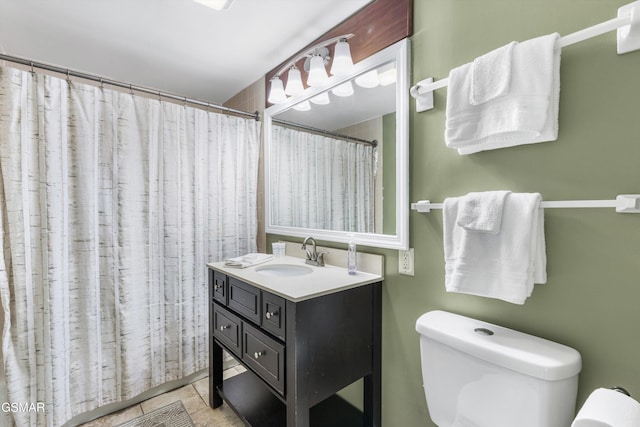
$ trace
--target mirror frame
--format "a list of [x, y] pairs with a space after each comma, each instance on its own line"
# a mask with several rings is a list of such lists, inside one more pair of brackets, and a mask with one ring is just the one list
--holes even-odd
[[[404, 250], [409, 249], [409, 91], [410, 39], [404, 39], [355, 64], [354, 73], [348, 76], [331, 76], [327, 85], [323, 87], [309, 87], [302, 94], [288, 99], [285, 103], [273, 105], [264, 111], [264, 132], [265, 218], [265, 233], [299, 237], [312, 236], [317, 239], [331, 242], [348, 243], [352, 234], [356, 243], [368, 246]], [[298, 103], [311, 98], [361, 74], [393, 61], [397, 64], [396, 97], [396, 234], [367, 233], [282, 226], [272, 224], [271, 195], [271, 178], [270, 174], [272, 135], [272, 118], [277, 114], [291, 108]]]

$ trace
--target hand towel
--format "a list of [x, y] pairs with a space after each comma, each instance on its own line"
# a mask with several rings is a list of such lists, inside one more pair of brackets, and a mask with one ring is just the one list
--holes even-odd
[[508, 94], [510, 85], [512, 54], [513, 48], [516, 42], [512, 42], [504, 46], [479, 57], [474, 60], [471, 67], [471, 86], [469, 103], [473, 105], [479, 105]]
[[504, 202], [509, 191], [488, 191], [486, 192], [472, 192], [464, 196], [460, 200], [460, 207], [457, 218], [457, 225], [468, 231], [475, 231], [492, 233], [494, 234], [499, 233], [501, 227]]
[[534, 283], [546, 283], [546, 262], [543, 211], [540, 206], [541, 196], [537, 193], [509, 193], [506, 197], [504, 205], [501, 231], [497, 234], [471, 232], [457, 225], [457, 220], [461, 198], [449, 198], [445, 200], [443, 210], [443, 230], [445, 261], [445, 287], [448, 292], [457, 292], [499, 299], [516, 304], [523, 304], [532, 292]]
[[450, 70], [449, 87], [447, 99], [445, 141], [448, 147], [458, 149], [459, 154], [469, 154], [492, 149], [556, 140], [558, 132], [558, 123], [560, 48], [555, 48], [559, 35], [556, 33], [515, 44], [512, 51], [511, 76], [508, 94], [498, 97], [479, 105], [473, 105], [469, 102], [472, 84], [472, 62]]
[[238, 268], [245, 268], [261, 264], [270, 260], [274, 257], [270, 254], [254, 253], [250, 253], [239, 257], [226, 259], [224, 262], [225, 266], [229, 267]]

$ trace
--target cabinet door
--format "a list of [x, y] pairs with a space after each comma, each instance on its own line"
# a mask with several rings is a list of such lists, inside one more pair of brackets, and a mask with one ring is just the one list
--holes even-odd
[[277, 391], [284, 396], [285, 383], [284, 381], [285, 371], [285, 347], [281, 344], [247, 323], [243, 321], [242, 328], [242, 350], [243, 348], [242, 360]]
[[219, 302], [224, 305], [228, 304], [227, 303], [227, 292], [226, 279], [227, 279], [226, 275], [216, 271], [214, 271], [213, 277], [213, 281], [212, 285], [213, 287], [213, 291], [212, 295], [214, 300]]
[[214, 326], [213, 334], [222, 344], [238, 356], [242, 355], [240, 347], [241, 343], [240, 337], [241, 327], [241, 320], [233, 314], [219, 305], [214, 303], [213, 306], [213, 328]]
[[285, 341], [285, 325], [286, 323], [285, 300], [278, 296], [262, 291], [262, 307], [261, 326], [266, 330], [281, 339]]
[[233, 278], [229, 278], [228, 285], [228, 307], [259, 325], [260, 322], [260, 289], [237, 280]]

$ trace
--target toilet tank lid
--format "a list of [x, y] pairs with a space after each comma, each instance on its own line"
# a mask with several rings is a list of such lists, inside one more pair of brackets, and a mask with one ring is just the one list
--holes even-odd
[[[570, 347], [538, 337], [489, 323], [447, 312], [436, 310], [424, 314], [416, 321], [416, 330], [424, 336], [470, 355], [500, 366], [531, 376], [550, 381], [557, 381], [577, 375], [581, 369], [581, 357], [577, 350]], [[492, 335], [482, 329], [492, 331]]]

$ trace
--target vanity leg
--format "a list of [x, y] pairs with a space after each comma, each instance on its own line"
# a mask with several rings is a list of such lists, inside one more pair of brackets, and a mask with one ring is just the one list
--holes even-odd
[[223, 364], [222, 347], [216, 343], [214, 339], [211, 337], [211, 342], [210, 347], [211, 351], [209, 373], [209, 384], [210, 400], [209, 404], [211, 408], [217, 408], [221, 406], [223, 402], [222, 398], [218, 395], [217, 387], [222, 385], [223, 379], [222, 366]]
[[222, 350], [221, 346], [216, 343], [213, 336], [214, 324], [213, 306], [214, 292], [214, 271], [208, 268], [208, 289], [209, 333], [209, 404], [211, 408], [216, 408], [222, 405], [223, 401], [217, 391], [217, 387], [222, 385], [223, 379], [222, 373], [223, 363]]
[[364, 414], [364, 425], [374, 427], [382, 427], [381, 414], [381, 393], [382, 389], [381, 378], [381, 371], [382, 367], [381, 356], [382, 313], [382, 283], [372, 284], [373, 299], [372, 297], [373, 312], [373, 317], [372, 322], [373, 326], [372, 349], [372, 373], [364, 377], [364, 400], [363, 404]]
[[293, 405], [289, 404], [287, 406], [287, 427], [307, 427], [310, 425], [309, 408], [301, 404], [297, 404]]
[[380, 378], [373, 373], [364, 377], [364, 427], [381, 427], [381, 419]]
[[308, 367], [309, 361], [307, 352], [309, 331], [304, 328], [302, 323], [297, 325], [298, 314], [297, 311], [298, 305], [287, 300], [286, 305], [286, 356], [287, 360], [286, 367], [287, 400], [286, 409], [286, 427], [308, 427], [310, 424], [310, 417], [308, 401], [309, 385], [305, 374], [309, 371]]

